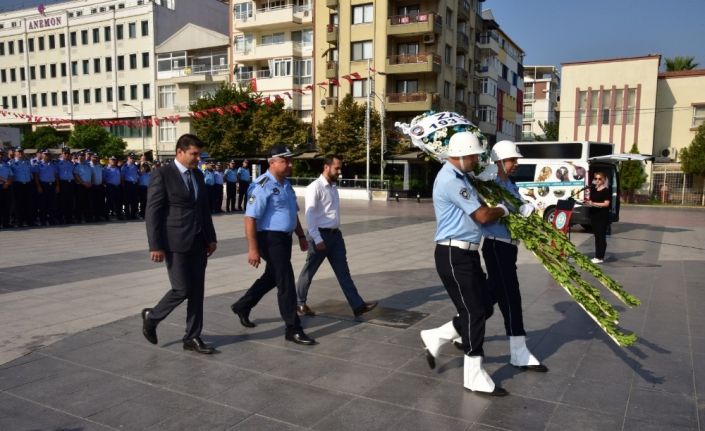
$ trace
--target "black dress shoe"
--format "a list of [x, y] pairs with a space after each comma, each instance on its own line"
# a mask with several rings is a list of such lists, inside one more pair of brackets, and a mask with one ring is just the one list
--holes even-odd
[[216, 351], [214, 348], [204, 343], [198, 336], [194, 338], [189, 340], [185, 340], [183, 343], [183, 349], [186, 350], [194, 351], [198, 353], [205, 354], [212, 354]]
[[493, 391], [494, 392], [491, 392], [471, 391], [474, 393], [485, 396], [498, 397], [503, 397], [509, 395], [509, 392], [506, 390], [497, 386], [496, 385]]
[[302, 331], [295, 333], [288, 333], [285, 335], [285, 339], [293, 342], [297, 344], [306, 345], [312, 345], [316, 344], [316, 341], [308, 336]]
[[361, 305], [354, 310], [354, 317], [358, 317], [374, 309], [378, 304], [376, 301], [374, 302], [366, 302]]
[[543, 364], [539, 364], [539, 365], [516, 366], [515, 367], [525, 371], [541, 372], [542, 373], [548, 372], [548, 368], [544, 365]]
[[253, 328], [256, 327], [256, 324], [249, 320], [249, 310], [247, 311], [240, 310], [236, 308], [234, 304], [231, 307], [232, 312], [237, 315], [242, 326], [249, 328]]
[[156, 324], [153, 320], [149, 319], [148, 315], [151, 311], [151, 308], [144, 308], [141, 313], [143, 321], [143, 326], [142, 331], [144, 336], [149, 342], [153, 344], [157, 344], [158, 342], [156, 330]]

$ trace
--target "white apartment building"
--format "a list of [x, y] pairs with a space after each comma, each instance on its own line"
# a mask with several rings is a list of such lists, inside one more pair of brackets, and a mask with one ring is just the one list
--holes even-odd
[[[47, 124], [46, 117], [73, 120], [128, 120], [151, 119], [157, 111], [157, 72], [156, 49], [189, 23], [223, 34], [228, 32], [227, 5], [217, 0], [186, 1], [182, 0], [74, 0], [37, 7], [0, 12], [0, 101], [4, 110], [41, 118], [34, 126]], [[111, 127], [111, 132], [126, 139], [129, 149], [160, 152], [159, 137], [151, 128]], [[27, 126], [28, 119], [0, 115], [0, 126]], [[174, 139], [169, 135], [169, 147], [173, 148]]]
[[312, 0], [263, 0], [252, 1], [230, 0], [232, 17], [231, 37], [233, 42], [233, 73], [232, 82], [251, 86], [264, 97], [282, 97], [286, 108], [296, 111], [301, 119], [307, 122], [311, 122], [312, 102], [313, 68], [313, 15]]
[[560, 94], [560, 78], [557, 67], [553, 66], [543, 66], [533, 65], [524, 67], [524, 98], [522, 134], [522, 140], [527, 141], [533, 140], [538, 136], [544, 135], [543, 130], [538, 123], [556, 122], [558, 115], [558, 98]]

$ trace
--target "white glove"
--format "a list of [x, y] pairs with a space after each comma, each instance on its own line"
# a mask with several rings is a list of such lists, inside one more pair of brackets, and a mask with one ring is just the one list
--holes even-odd
[[528, 217], [535, 211], [535, 207], [530, 203], [525, 203], [519, 207], [519, 214], [523, 217]]
[[502, 209], [504, 213], [503, 214], [501, 217], [505, 217], [510, 214], [506, 206], [500, 203], [496, 205], [496, 208], [498, 208]]

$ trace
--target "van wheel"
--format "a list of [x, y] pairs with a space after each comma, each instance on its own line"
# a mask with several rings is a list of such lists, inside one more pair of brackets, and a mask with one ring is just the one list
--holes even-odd
[[553, 220], [555, 216], [555, 207], [550, 207], [545, 210], [543, 216], [544, 220], [553, 225]]
[[581, 224], [581, 226], [585, 232], [592, 232], [592, 226], [589, 224]]

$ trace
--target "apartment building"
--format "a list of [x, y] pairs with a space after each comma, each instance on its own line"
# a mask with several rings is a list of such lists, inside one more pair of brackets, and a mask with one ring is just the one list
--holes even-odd
[[[47, 124], [47, 118], [74, 120], [128, 120], [151, 119], [156, 113], [157, 63], [154, 50], [189, 22], [226, 35], [228, 30], [227, 5], [215, 0], [186, 1], [166, 0], [75, 0], [0, 12], [0, 103], [9, 112], [32, 116], [34, 127]], [[111, 132], [126, 139], [129, 148], [137, 151], [160, 150], [158, 135], [150, 128], [112, 126]], [[0, 116], [0, 125], [28, 125], [28, 118], [11, 116]], [[72, 124], [63, 124], [62, 128], [71, 128]]]
[[397, 121], [408, 122], [415, 116], [429, 110], [443, 110], [456, 111], [474, 120], [477, 100], [477, 89], [474, 78], [474, 66], [477, 61], [475, 35], [482, 20], [480, 15], [482, 0], [452, 0], [407, 2], [392, 0], [325, 0], [315, 4], [315, 43], [313, 56], [315, 61], [314, 120], [316, 125], [336, 109], [338, 102], [347, 94], [351, 94], [357, 103], [367, 103], [368, 94], [376, 109], [386, 113], [385, 123], [388, 128]]
[[281, 97], [286, 107], [296, 112], [303, 121], [310, 122], [312, 115], [313, 57], [314, 38], [312, 0], [263, 0], [252, 1], [230, 0], [232, 19], [231, 34], [233, 54], [232, 82], [250, 86], [264, 97]]
[[538, 123], [556, 122], [558, 118], [558, 98], [560, 94], [560, 78], [556, 66], [540, 66], [535, 65], [524, 67], [524, 79], [522, 141], [532, 141], [538, 136], [544, 135], [543, 130]]

